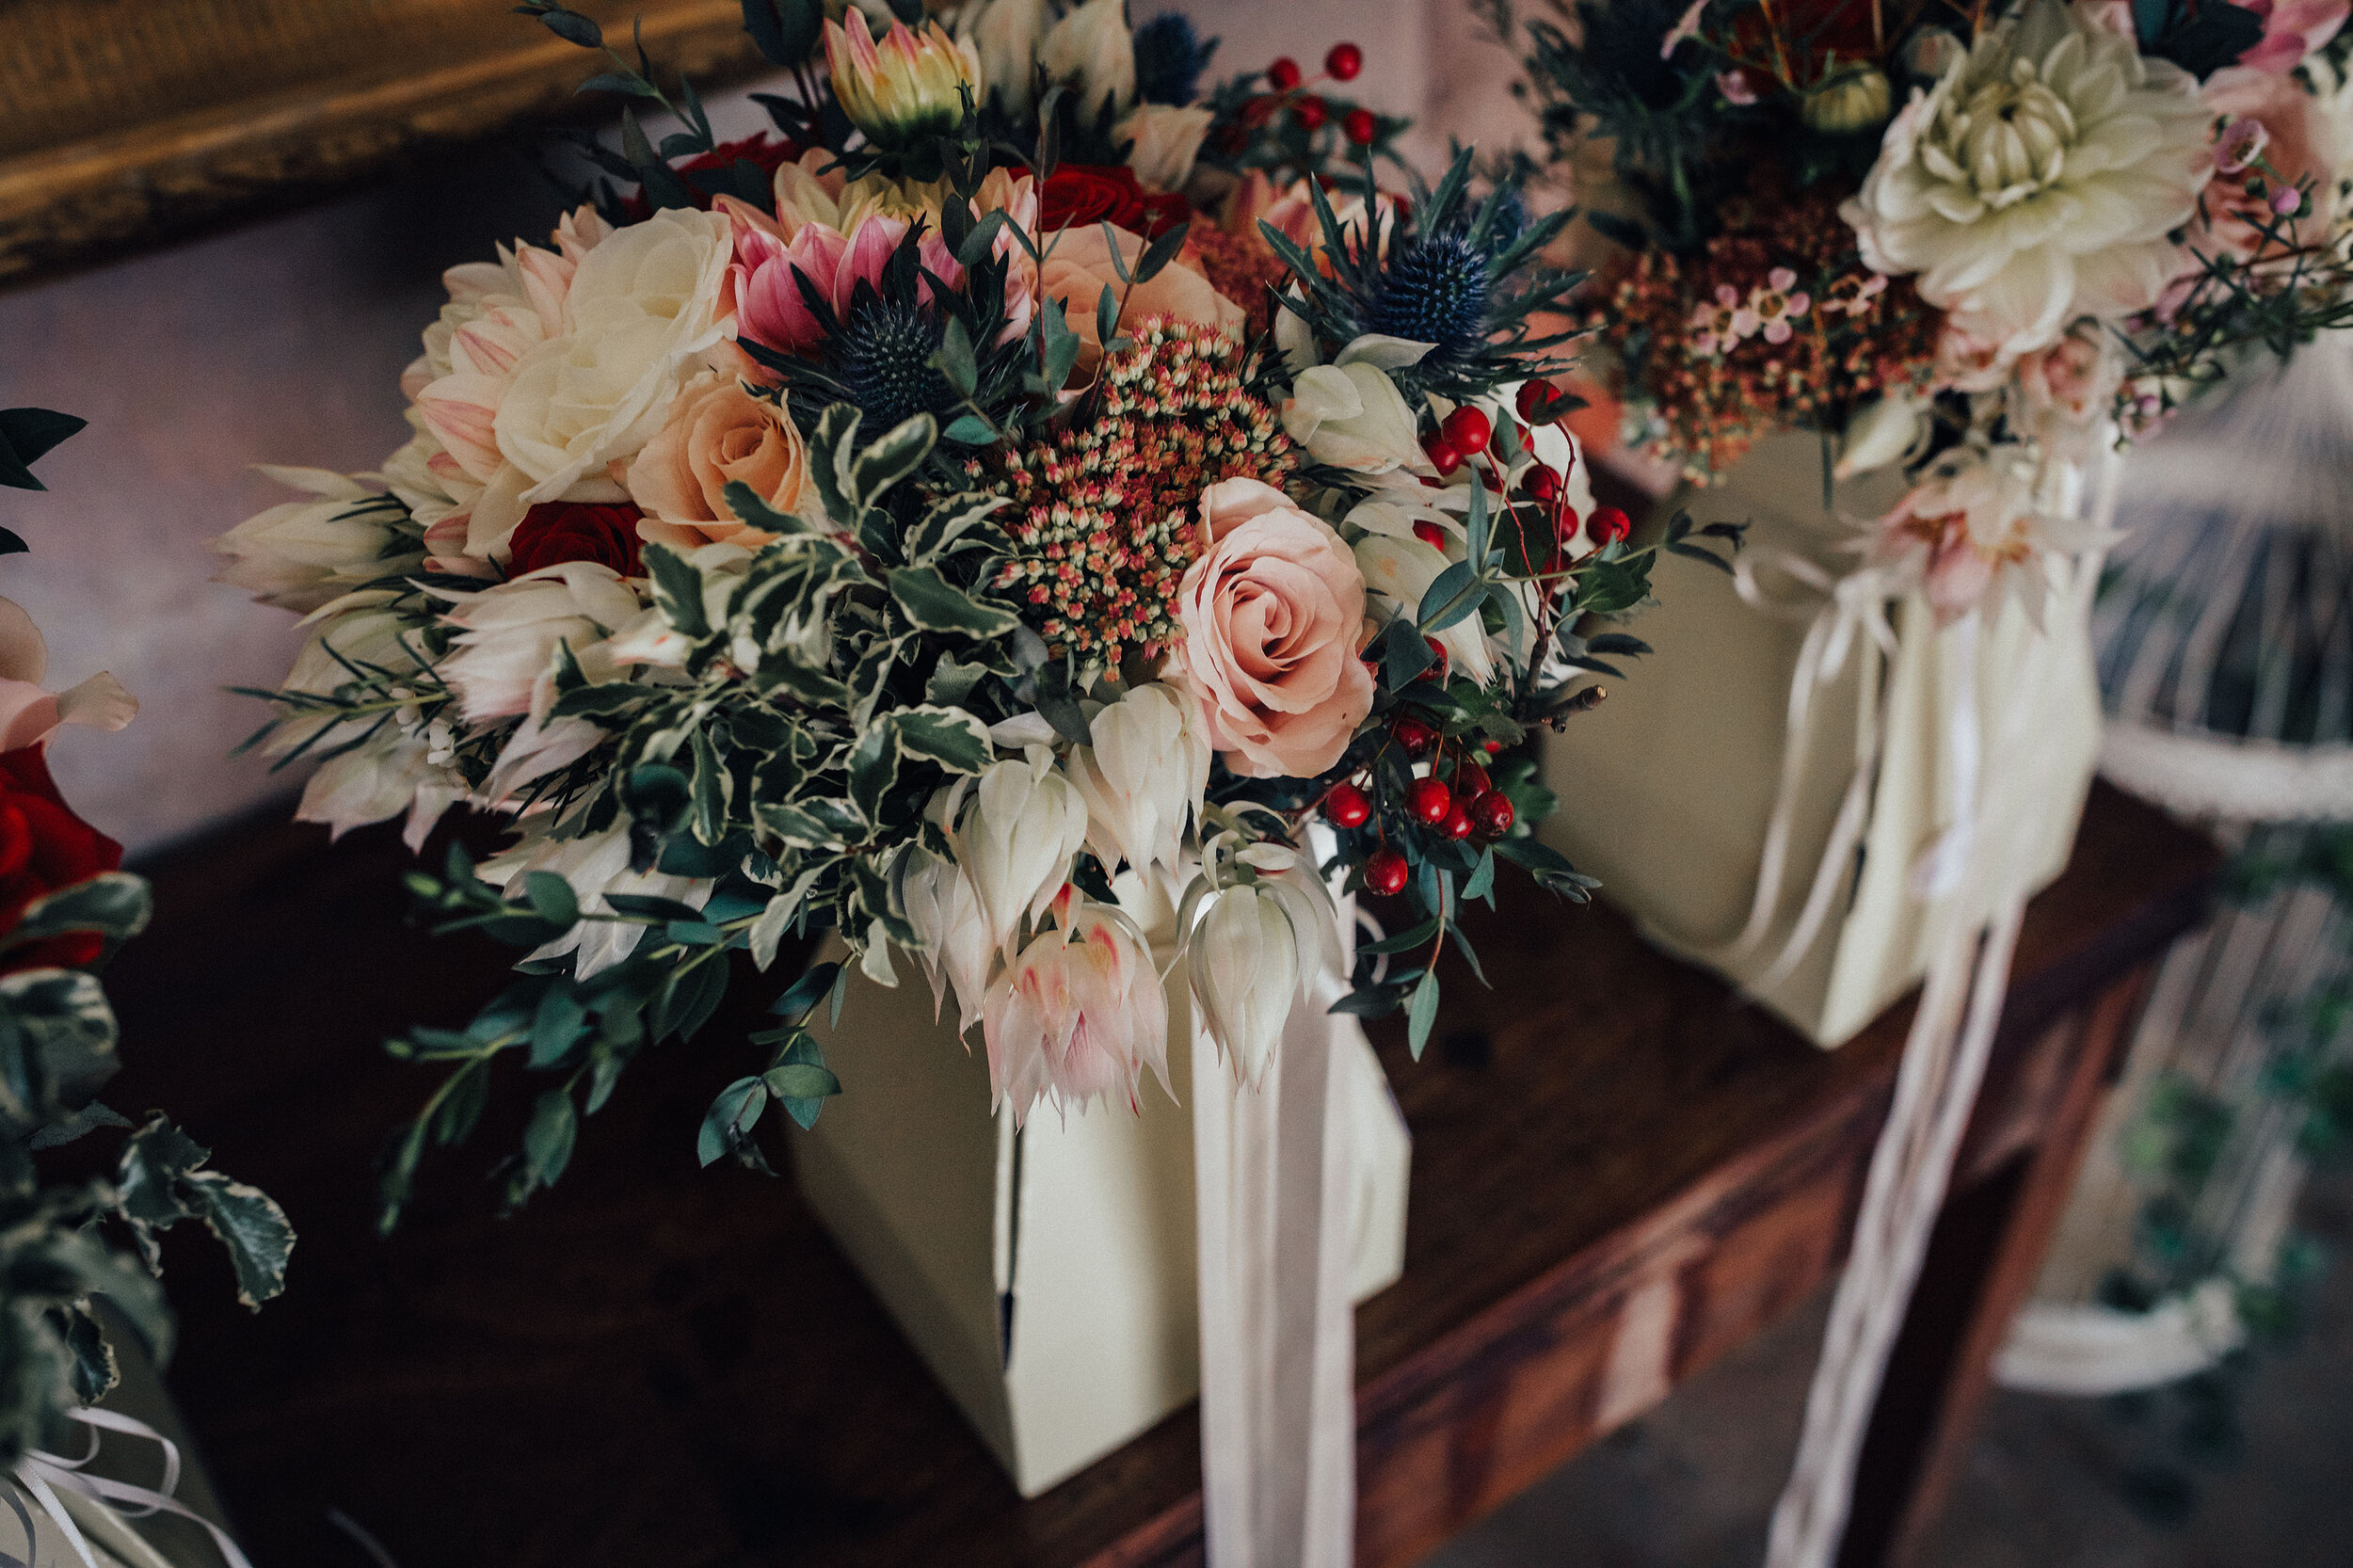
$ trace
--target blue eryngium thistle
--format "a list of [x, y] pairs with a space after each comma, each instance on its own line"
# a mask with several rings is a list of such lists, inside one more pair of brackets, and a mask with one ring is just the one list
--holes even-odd
[[1423, 235], [1390, 254], [1363, 313], [1363, 327], [1369, 331], [1434, 344], [1437, 355], [1453, 357], [1469, 352], [1481, 342], [1493, 281], [1488, 258], [1461, 233], [1451, 232]]
[[1132, 33], [1138, 96], [1146, 103], [1180, 106], [1192, 104], [1197, 95], [1199, 79], [1219, 40], [1201, 40], [1187, 16], [1171, 11], [1148, 20]]
[[950, 382], [929, 363], [941, 345], [944, 325], [936, 315], [910, 304], [870, 297], [854, 304], [833, 348], [850, 401], [864, 410], [869, 427], [887, 430], [919, 412], [941, 412], [957, 400]]

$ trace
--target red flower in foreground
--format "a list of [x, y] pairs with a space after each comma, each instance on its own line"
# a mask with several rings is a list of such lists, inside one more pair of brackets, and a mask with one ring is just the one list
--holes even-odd
[[534, 504], [510, 536], [509, 572], [514, 576], [570, 561], [590, 561], [606, 566], [624, 578], [641, 574], [640, 543], [636, 526], [643, 513], [632, 504], [557, 503]]
[[1145, 192], [1131, 169], [1122, 166], [1064, 165], [1056, 168], [1040, 195], [1039, 223], [1046, 232], [1107, 221], [1122, 229], [1152, 239], [1192, 217], [1191, 206], [1180, 194]]
[[[717, 144], [711, 152], [702, 153], [673, 166], [674, 171], [681, 176], [698, 209], [710, 210], [712, 193], [692, 176], [728, 168], [738, 161], [751, 162], [772, 178], [778, 167], [798, 157], [802, 150], [797, 144], [764, 131], [739, 140]], [[651, 206], [640, 190], [622, 200], [631, 222], [641, 221], [652, 216]]]
[[[62, 800], [46, 766], [44, 747], [37, 744], [0, 754], [0, 930], [12, 929], [33, 901], [120, 867], [122, 847], [77, 818]], [[0, 971], [88, 965], [99, 957], [104, 941], [97, 933], [72, 933], [49, 937], [10, 950], [0, 961]]]

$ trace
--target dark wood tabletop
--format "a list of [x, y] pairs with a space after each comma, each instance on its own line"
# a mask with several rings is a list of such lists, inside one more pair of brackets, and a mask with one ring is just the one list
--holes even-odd
[[[431, 1161], [417, 1209], [390, 1241], [370, 1233], [372, 1162], [384, 1137], [430, 1090], [429, 1075], [385, 1058], [379, 1040], [411, 1021], [459, 1023], [499, 983], [509, 951], [424, 936], [405, 924], [397, 843], [378, 830], [329, 849], [317, 830], [255, 824], [152, 865], [159, 916], [110, 972], [130, 1064], [108, 1099], [127, 1112], [168, 1104], [229, 1171], [279, 1195], [300, 1231], [286, 1297], [253, 1316], [234, 1305], [225, 1268], [199, 1241], [173, 1239], [167, 1277], [185, 1329], [170, 1379], [257, 1567], [362, 1568], [368, 1560], [327, 1517], [339, 1510], [375, 1534], [402, 1568], [692, 1568], [701, 1565], [1125, 1565], [1198, 1561], [1197, 1422], [1190, 1408], [1046, 1496], [1023, 1503], [783, 1178], [696, 1165], [694, 1134], [712, 1093], [753, 1062], [741, 1016], [643, 1060], [584, 1132], [569, 1175], [520, 1216], [500, 1220], [488, 1165], [516, 1140], [529, 1092], [511, 1075], [474, 1144]], [[1407, 1061], [1397, 1027], [1373, 1030], [1416, 1140], [1405, 1275], [1358, 1310], [1362, 1561], [1404, 1563], [1811, 1293], [1834, 1270], [1908, 1020], [1903, 1005], [1839, 1052], [1825, 1053], [1643, 941], [1611, 910], [1561, 904], [1514, 883], [1476, 935], [1494, 989], [1449, 975], [1449, 1010], [1424, 1062]], [[1909, 1352], [1925, 1371], [1895, 1377], [1870, 1460], [1907, 1489], [1934, 1470], [1973, 1339], [2041, 1245], [2016, 1226], [2063, 1178], [2137, 969], [2196, 917], [2215, 865], [2210, 847], [2151, 809], [2098, 789], [2069, 872], [2030, 907], [1986, 1105], [1963, 1158], [1964, 1190], [2001, 1197], [1969, 1236], [1939, 1238]]]

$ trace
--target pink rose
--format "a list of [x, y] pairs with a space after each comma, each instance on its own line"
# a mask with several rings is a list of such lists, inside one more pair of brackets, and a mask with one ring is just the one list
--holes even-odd
[[1337, 761], [1372, 705], [1372, 676], [1356, 655], [1365, 624], [1366, 584], [1349, 548], [1329, 525], [1294, 506], [1280, 491], [1256, 480], [1236, 477], [1212, 486], [1202, 498], [1201, 553], [1179, 584], [1176, 615], [1186, 635], [1173, 658], [1174, 672], [1200, 700], [1210, 743], [1233, 771], [1243, 776], [1309, 777]]

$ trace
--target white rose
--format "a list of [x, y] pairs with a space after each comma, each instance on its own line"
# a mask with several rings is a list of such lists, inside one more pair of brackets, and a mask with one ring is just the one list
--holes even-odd
[[493, 422], [498, 452], [535, 482], [520, 497], [525, 505], [563, 497], [582, 478], [637, 450], [653, 435], [695, 358], [723, 338], [727, 324], [717, 313], [721, 280], [732, 253], [728, 221], [723, 214], [665, 209], [646, 222], [619, 230], [586, 253], [577, 266], [566, 303], [568, 332], [524, 354], [498, 400]]
[[1081, 114], [1091, 121], [1108, 104], [1115, 118], [1135, 99], [1136, 77], [1132, 37], [1124, 17], [1125, 0], [1087, 0], [1057, 23], [1039, 49], [1039, 61], [1049, 80], [1078, 83]]
[[395, 527], [402, 510], [395, 501], [343, 475], [320, 470], [264, 466], [260, 471], [281, 483], [323, 499], [283, 503], [245, 520], [214, 542], [214, 550], [232, 558], [215, 579], [246, 589], [258, 600], [305, 614], [370, 581], [413, 568], [423, 559], [411, 537]]
[[613, 673], [613, 663], [601, 646], [610, 632], [634, 619], [641, 608], [636, 595], [611, 568], [596, 563], [576, 561], [558, 564], [471, 595], [457, 595], [446, 619], [462, 630], [439, 671], [457, 696], [466, 721], [480, 724], [528, 713], [542, 718], [551, 701], [559, 645], [566, 646], [592, 680]]
[[1127, 163], [1142, 184], [1168, 191], [1180, 190], [1191, 176], [1200, 148], [1214, 116], [1208, 107], [1141, 104], [1113, 128], [1114, 141], [1132, 141]]

